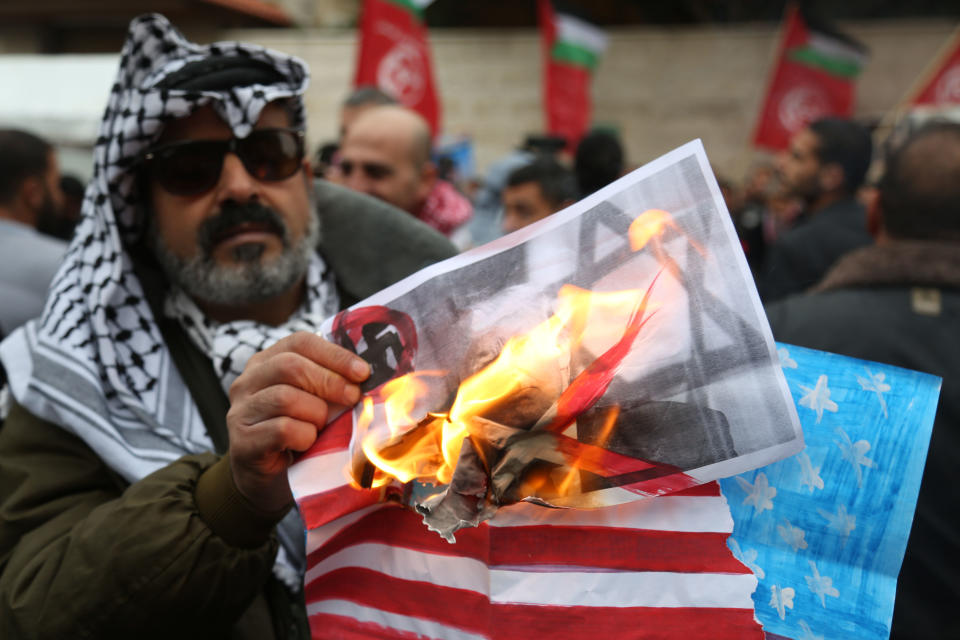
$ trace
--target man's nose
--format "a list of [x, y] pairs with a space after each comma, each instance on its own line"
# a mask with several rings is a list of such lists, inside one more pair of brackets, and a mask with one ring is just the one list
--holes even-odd
[[224, 157], [222, 169], [217, 187], [219, 200], [234, 200], [238, 202], [245, 202], [258, 192], [259, 183], [246, 169], [237, 155], [227, 152]]

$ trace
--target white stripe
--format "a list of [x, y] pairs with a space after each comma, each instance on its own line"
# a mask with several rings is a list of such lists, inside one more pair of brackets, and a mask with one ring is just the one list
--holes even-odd
[[585, 526], [635, 528], [667, 531], [732, 533], [733, 521], [724, 497], [678, 496], [643, 499], [619, 505], [597, 509], [550, 509], [526, 503], [521, 503], [501, 508], [488, 524], [501, 527], [542, 525], [555, 526]]
[[364, 568], [399, 579], [424, 582], [444, 587], [469, 590], [486, 595], [488, 587], [488, 567], [482, 562], [468, 558], [438, 555], [376, 543], [360, 543], [346, 548], [328, 557], [306, 572], [304, 583], [308, 584], [327, 573], [343, 568]]
[[569, 572], [531, 573], [520, 571], [490, 570], [491, 602], [562, 606], [653, 607], [698, 607], [753, 608], [752, 594], [757, 587], [757, 579], [752, 573], [743, 575], [657, 572]]
[[312, 603], [307, 606], [307, 615], [330, 614], [350, 618], [363, 623], [373, 623], [389, 628], [415, 633], [418, 637], [435, 638], [442, 638], [446, 640], [486, 640], [486, 636], [474, 634], [461, 629], [444, 625], [432, 620], [418, 618], [387, 612], [379, 609], [367, 607], [351, 602], [342, 600], [325, 600]]
[[383, 508], [398, 508], [394, 505], [386, 504], [374, 504], [342, 517], [316, 528], [307, 531], [306, 544], [306, 551], [308, 554], [321, 547], [341, 531], [351, 525], [373, 512]]
[[291, 466], [288, 471], [288, 477], [295, 499], [300, 500], [307, 496], [332, 490], [349, 484], [346, 468], [351, 458], [348, 449], [343, 449], [304, 459]]
[[856, 63], [862, 66], [867, 63], [868, 57], [861, 51], [849, 44], [837, 39], [820, 33], [812, 32], [809, 38], [808, 43], [810, 47], [827, 55], [837, 59], [844, 60]]
[[[37, 356], [41, 356], [53, 362], [58, 366], [69, 370], [75, 375], [84, 379], [92, 386], [96, 388], [100, 388], [101, 382], [97, 373], [84, 362], [73, 357], [72, 353], [65, 353], [57, 348], [60, 345], [49, 345], [41, 341], [34, 335], [34, 347]], [[31, 329], [36, 328], [31, 325]]]
[[589, 50], [598, 55], [607, 48], [607, 37], [603, 31], [595, 26], [571, 15], [559, 13], [555, 15], [556, 37], [557, 41], [565, 41]]

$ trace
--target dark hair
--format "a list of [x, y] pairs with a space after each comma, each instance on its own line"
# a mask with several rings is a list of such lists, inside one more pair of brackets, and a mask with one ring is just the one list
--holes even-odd
[[49, 167], [49, 155], [53, 148], [48, 142], [33, 134], [18, 129], [0, 129], [0, 204], [8, 204], [12, 202], [24, 181], [31, 177], [43, 177]]
[[538, 184], [545, 199], [552, 207], [558, 208], [568, 202], [577, 199], [577, 185], [573, 173], [566, 167], [551, 157], [544, 156], [536, 159], [530, 163], [513, 170], [508, 176], [506, 186], [512, 187], [531, 182]]
[[63, 174], [60, 179], [60, 188], [66, 197], [83, 198], [85, 190], [85, 185], [82, 180], [75, 176], [70, 174]]
[[398, 100], [389, 94], [377, 87], [370, 85], [365, 85], [357, 88], [344, 100], [343, 105], [345, 107], [388, 105], [393, 105], [400, 104]]
[[817, 138], [817, 156], [821, 164], [837, 163], [842, 169], [844, 174], [844, 192], [852, 196], [863, 183], [872, 159], [872, 140], [867, 128], [853, 121], [837, 118], [823, 118], [810, 124], [809, 128]]
[[601, 130], [593, 130], [584, 137], [578, 145], [575, 154], [574, 169], [581, 196], [589, 195], [617, 179], [623, 173], [624, 154], [622, 146], [617, 136], [609, 131]]
[[885, 228], [892, 236], [910, 238], [960, 240], [960, 123], [937, 121], [923, 126], [909, 136], [887, 159], [884, 173], [879, 184], [879, 200]]

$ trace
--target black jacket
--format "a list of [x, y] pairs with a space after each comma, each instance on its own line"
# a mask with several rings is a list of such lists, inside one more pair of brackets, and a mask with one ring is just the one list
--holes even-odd
[[762, 299], [767, 303], [804, 291], [819, 282], [835, 262], [842, 256], [852, 250], [872, 244], [872, 239], [866, 228], [866, 215], [863, 205], [852, 199], [847, 199], [829, 205], [784, 234], [769, 248], [758, 282], [758, 289]]
[[812, 293], [767, 306], [767, 313], [776, 340], [931, 373], [944, 379], [915, 516], [898, 585], [891, 638], [960, 639], [960, 509], [960, 484], [955, 479], [960, 446], [960, 244], [913, 242], [863, 248], [842, 258]]

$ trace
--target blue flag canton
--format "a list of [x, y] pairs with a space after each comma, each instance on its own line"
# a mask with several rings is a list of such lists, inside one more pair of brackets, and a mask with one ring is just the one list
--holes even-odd
[[898, 575], [909, 534], [939, 394], [940, 379], [928, 374], [778, 343], [778, 355], [803, 428], [806, 447], [798, 455], [720, 482], [736, 525], [728, 543], [736, 556], [755, 573], [760, 583], [754, 595], [755, 613], [767, 632], [801, 640], [888, 638]]

